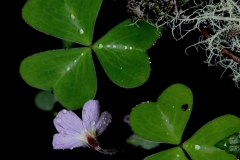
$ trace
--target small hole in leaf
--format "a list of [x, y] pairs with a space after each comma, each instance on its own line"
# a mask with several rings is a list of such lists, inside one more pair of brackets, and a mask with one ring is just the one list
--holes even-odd
[[182, 110], [185, 111], [187, 110], [188, 106], [188, 104], [184, 104], [183, 106], [182, 104]]

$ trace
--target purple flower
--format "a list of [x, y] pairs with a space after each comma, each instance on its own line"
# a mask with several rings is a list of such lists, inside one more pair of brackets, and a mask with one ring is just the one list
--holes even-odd
[[123, 119], [123, 121], [129, 124], [129, 119], [130, 115], [128, 113]]
[[89, 101], [85, 103], [82, 112], [82, 120], [73, 112], [72, 111], [68, 111], [64, 109], [58, 113], [58, 114], [54, 120], [54, 124], [56, 128], [59, 133], [58, 133], [53, 136], [53, 140], [52, 144], [54, 149], [71, 149], [79, 147], [87, 147], [92, 148], [102, 153], [109, 154], [113, 154], [116, 152], [112, 150], [105, 150], [101, 148], [100, 147], [97, 138], [100, 135], [104, 132], [108, 125], [111, 121], [112, 118], [110, 114], [106, 111], [102, 113], [100, 117], [99, 116], [100, 113], [99, 104], [97, 100], [89, 100]]

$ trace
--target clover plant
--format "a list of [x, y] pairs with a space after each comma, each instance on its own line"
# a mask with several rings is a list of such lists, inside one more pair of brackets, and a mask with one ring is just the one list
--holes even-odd
[[[97, 90], [97, 76], [92, 54], [95, 54], [109, 79], [118, 86], [126, 89], [139, 87], [149, 79], [151, 69], [149, 57], [147, 51], [158, 39], [162, 34], [162, 28], [167, 26], [171, 29], [173, 37], [176, 39], [174, 31], [179, 28], [181, 38], [194, 29], [198, 28], [206, 39], [199, 42], [207, 52], [208, 58], [206, 62], [212, 66], [212, 57], [216, 57], [214, 61], [226, 69], [231, 68], [234, 82], [238, 83], [240, 70], [239, 64], [240, 14], [239, 1], [234, 0], [215, 2], [211, 0], [198, 3], [193, 1], [195, 6], [185, 8], [192, 1], [186, 0], [181, 1], [171, 0], [126, 0], [126, 11], [130, 14], [129, 18], [119, 23], [94, 43], [93, 38], [95, 25], [103, 0], [28, 0], [22, 10], [22, 17], [26, 23], [35, 29], [48, 35], [61, 39], [65, 49], [50, 50], [30, 55], [23, 60], [20, 65], [20, 74], [22, 78], [28, 85], [42, 90], [35, 96], [35, 104], [41, 110], [54, 112], [55, 117], [53, 122], [58, 133], [54, 134], [52, 144], [54, 149], [71, 149], [79, 147], [88, 147], [104, 154], [118, 154], [118, 150], [112, 149], [101, 149], [97, 137], [103, 133], [112, 120], [111, 114], [105, 111], [100, 115], [99, 102], [94, 100]], [[132, 109], [129, 120], [125, 116], [124, 121], [129, 124], [134, 134], [125, 141], [130, 144], [149, 150], [157, 147], [163, 143], [175, 145], [175, 147], [147, 156], [145, 160], [188, 160], [187, 156], [194, 160], [236, 160], [236, 156], [240, 156], [240, 119], [236, 116], [227, 114], [212, 120], [200, 128], [194, 135], [183, 143], [182, 138], [193, 109], [193, 93], [185, 84], [176, 83], [165, 89], [155, 102], [143, 102]], [[195, 24], [182, 36], [182, 28], [183, 24]], [[60, 103], [64, 109], [57, 113], [53, 110], [56, 102]], [[80, 119], [72, 110], [82, 109], [82, 116]], [[107, 24], [101, 23], [102, 27]], [[212, 29], [209, 33], [207, 29]]]

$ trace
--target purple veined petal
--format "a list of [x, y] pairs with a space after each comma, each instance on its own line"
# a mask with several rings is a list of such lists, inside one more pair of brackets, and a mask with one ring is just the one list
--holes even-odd
[[83, 126], [82, 121], [74, 112], [63, 109], [62, 112], [61, 110], [53, 121], [55, 126], [57, 130], [60, 134], [67, 135], [71, 136], [80, 135], [84, 130]]
[[52, 146], [53, 144], [53, 149], [71, 149], [79, 147], [87, 147], [87, 145], [79, 139], [81, 138], [79, 137], [67, 136], [60, 134], [55, 134], [53, 137]]
[[128, 113], [123, 119], [123, 121], [129, 124], [129, 119], [130, 115]]
[[108, 125], [111, 121], [112, 117], [107, 111], [106, 111], [102, 113], [96, 126], [97, 132], [97, 136], [101, 135], [106, 129]]
[[95, 127], [97, 122], [98, 122], [100, 112], [99, 103], [97, 100], [90, 100], [85, 103], [83, 108], [82, 113], [83, 124], [86, 130], [93, 130], [97, 127]]

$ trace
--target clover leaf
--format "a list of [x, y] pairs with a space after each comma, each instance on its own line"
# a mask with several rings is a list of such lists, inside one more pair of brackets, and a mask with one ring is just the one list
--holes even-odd
[[86, 48], [77, 48], [65, 50], [64, 49], [44, 52], [30, 56], [24, 59], [20, 67], [20, 72], [24, 80], [30, 85], [37, 88], [49, 90], [52, 89], [56, 97], [60, 103], [64, 106], [69, 109], [76, 109], [80, 107], [82, 103], [83, 103], [94, 96], [96, 91], [96, 77], [94, 65], [92, 60], [91, 49], [84, 47]]
[[97, 89], [97, 81], [94, 64], [92, 58], [92, 49], [93, 49], [110, 79], [116, 84], [125, 88], [132, 88], [142, 85], [148, 79], [150, 72], [150, 66], [146, 50], [150, 48], [153, 43], [159, 38], [159, 31], [154, 27], [145, 22], [141, 22], [136, 26], [130, 26], [131, 21], [127, 19], [115, 27], [94, 44], [92, 44], [92, 40], [95, 22], [103, 0], [70, 0], [66, 1], [52, 0], [28, 0], [22, 10], [22, 17], [29, 25], [36, 29], [49, 35], [57, 37], [64, 40], [84, 45], [86, 47], [70, 49], [62, 49], [38, 53], [28, 57], [23, 60], [20, 66], [20, 73], [25, 82], [31, 86], [41, 89], [48, 90], [53, 90], [54, 95], [65, 108], [73, 110], [81, 108], [86, 101], [94, 98]]
[[165, 160], [186, 159], [186, 157], [181, 154], [183, 149], [190, 155], [191, 159], [195, 160], [199, 159], [210, 160], [220, 160], [218, 159], [235, 160], [237, 155], [230, 154], [216, 147], [215, 148], [215, 144], [226, 137], [232, 134], [240, 131], [240, 120], [238, 117], [231, 115], [225, 115], [217, 118], [208, 123], [198, 130], [190, 139], [183, 143], [181, 143], [181, 138], [187, 123], [192, 110], [193, 99], [191, 90], [183, 84], [174, 84], [166, 89], [159, 97], [156, 103], [152, 102], [142, 103], [138, 105], [131, 111], [130, 116], [130, 125], [135, 134], [144, 139], [156, 142], [169, 143], [178, 145], [178, 147], [176, 148], [164, 151], [151, 155], [145, 159], [150, 160]]
[[183, 143], [183, 147], [187, 152], [193, 160], [195, 159], [216, 160], [221, 159], [232, 160], [236, 160], [236, 156], [228, 153], [214, 146], [214, 145], [222, 139], [236, 132], [240, 131], [240, 120], [238, 117], [231, 115], [225, 115], [220, 117], [219, 117], [209, 122], [202, 127], [189, 139], [185, 142]]
[[144, 159], [145, 160], [188, 160], [183, 151], [180, 147], [175, 147], [170, 149], [154, 154], [149, 156]]
[[26, 3], [22, 11], [22, 16], [25, 21], [31, 26], [35, 29], [55, 37], [71, 41], [85, 45], [90, 45], [92, 42], [94, 27], [95, 22], [103, 0], [66, 0], [68, 1], [62, 0], [30, 0], [26, 2]]
[[[192, 110], [193, 99], [191, 90], [183, 84], [174, 84], [165, 90], [159, 97], [156, 103], [152, 102], [143, 103], [136, 106], [132, 111], [130, 115], [130, 125], [135, 134], [139, 136], [144, 139], [157, 142], [161, 142], [175, 144], [179, 144], [181, 141], [182, 135]], [[187, 106], [189, 107], [185, 110], [182, 109], [183, 106]]]
[[93, 48], [96, 53], [98, 58], [109, 78], [116, 84], [122, 87], [129, 88], [136, 87], [143, 84], [148, 78], [150, 74], [150, 64], [148, 56], [145, 51], [150, 48], [159, 36], [159, 35], [153, 27], [146, 23], [139, 23], [138, 27], [134, 26], [128, 26], [132, 21], [128, 19], [115, 27], [94, 44]]
[[49, 91], [40, 91], [35, 97], [34, 101], [36, 106], [40, 109], [46, 111], [52, 111], [54, 106], [54, 105], [57, 101], [53, 94]]
[[139, 146], [143, 148], [144, 149], [149, 150], [157, 147], [161, 144], [159, 143], [158, 143], [150, 141], [143, 139], [138, 136], [134, 134], [130, 136], [126, 139], [126, 142], [129, 144], [131, 144], [137, 147]]

